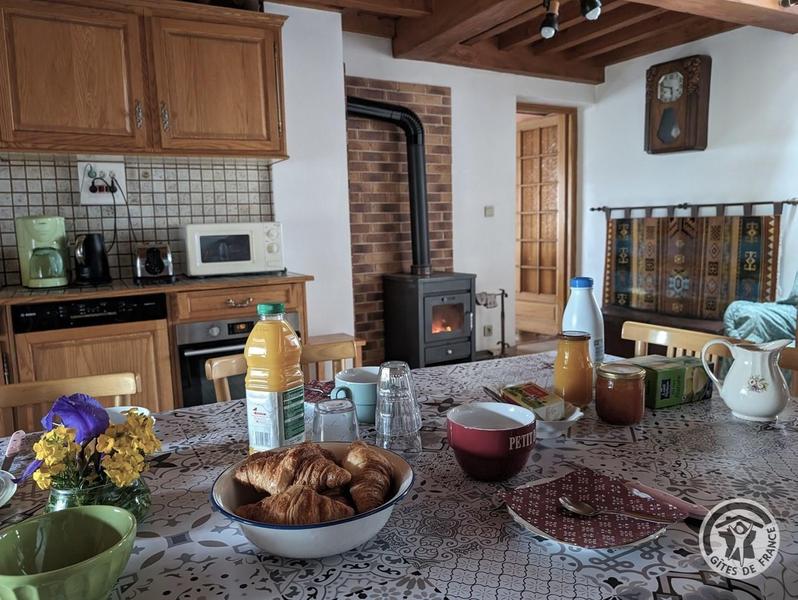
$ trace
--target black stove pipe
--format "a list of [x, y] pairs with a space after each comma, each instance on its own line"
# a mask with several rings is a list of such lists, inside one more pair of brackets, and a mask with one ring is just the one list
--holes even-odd
[[432, 271], [430, 259], [426, 179], [426, 170], [423, 123], [414, 112], [402, 106], [350, 96], [347, 96], [347, 115], [369, 118], [394, 124], [402, 129], [406, 137], [410, 207], [412, 256], [411, 274], [430, 275]]

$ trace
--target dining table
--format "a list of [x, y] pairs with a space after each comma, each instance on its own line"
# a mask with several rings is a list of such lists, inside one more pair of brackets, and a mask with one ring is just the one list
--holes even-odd
[[[156, 415], [156, 431], [163, 443], [144, 476], [152, 492], [151, 512], [139, 525], [132, 555], [111, 596], [115, 599], [346, 599], [468, 599], [779, 600], [798, 597], [798, 413], [794, 399], [776, 422], [759, 423], [736, 419], [718, 397], [662, 410], [647, 410], [640, 425], [614, 427], [599, 420], [592, 405], [563, 437], [538, 440], [523, 471], [505, 482], [479, 482], [468, 477], [459, 467], [447, 443], [446, 412], [462, 403], [490, 400], [482, 389], [526, 381], [552, 386], [554, 353], [537, 354], [417, 369], [411, 372], [422, 413], [422, 451], [405, 455], [415, 472], [415, 483], [376, 538], [345, 554], [310, 560], [288, 559], [262, 553], [245, 538], [236, 523], [213, 509], [208, 494], [221, 472], [247, 455], [247, 426], [244, 399], [181, 409]], [[500, 496], [505, 491], [539, 479], [559, 476], [577, 467], [587, 467], [608, 475], [644, 483], [706, 507], [740, 496], [766, 505], [780, 527], [781, 547], [773, 565], [754, 579], [734, 580], [712, 571], [698, 550], [698, 524], [689, 520], [673, 524], [661, 535], [642, 544], [603, 550], [589, 550], [557, 542], [529, 531], [511, 517]], [[48, 493], [27, 482], [0, 512], [0, 527], [41, 513]], [[30, 457], [35, 435], [27, 435], [24, 454], [13, 468], [19, 472]], [[374, 438], [373, 426], [360, 431], [366, 440]]]

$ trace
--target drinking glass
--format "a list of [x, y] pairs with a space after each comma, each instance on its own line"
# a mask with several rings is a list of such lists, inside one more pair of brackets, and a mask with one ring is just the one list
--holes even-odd
[[421, 450], [421, 441], [420, 437], [421, 419], [419, 406], [416, 400], [410, 369], [406, 362], [391, 361], [382, 364], [379, 373], [375, 422], [378, 446], [388, 449], [407, 452], [417, 452]]
[[314, 413], [311, 436], [313, 442], [341, 441], [351, 442], [359, 439], [359, 432], [355, 406], [352, 400], [347, 397], [336, 397], [316, 403]]

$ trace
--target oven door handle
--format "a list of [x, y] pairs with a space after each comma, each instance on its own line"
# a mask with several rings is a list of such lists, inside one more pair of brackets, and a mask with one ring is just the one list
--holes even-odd
[[240, 351], [245, 348], [245, 344], [237, 344], [239, 345], [218, 346], [218, 347], [196, 350], [191, 350], [183, 351], [182, 355], [186, 357], [203, 356], [205, 355], [216, 354], [220, 352], [231, 352]]

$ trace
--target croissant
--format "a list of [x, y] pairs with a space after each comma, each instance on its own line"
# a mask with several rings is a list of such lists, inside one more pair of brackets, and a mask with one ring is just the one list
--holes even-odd
[[318, 493], [311, 487], [295, 483], [279, 494], [274, 496], [269, 496], [258, 502], [239, 507], [236, 512], [240, 517], [267, 523], [291, 525], [312, 524], [340, 519], [352, 516], [355, 512], [352, 508], [343, 503]]
[[393, 470], [389, 461], [372, 447], [358, 441], [351, 444], [343, 464], [344, 468], [352, 474], [352, 484], [349, 491], [359, 514], [377, 507], [384, 503], [392, 486]]
[[258, 491], [276, 495], [284, 491], [293, 484], [301, 484], [309, 486], [317, 491], [344, 486], [350, 482], [351, 476], [348, 471], [338, 466], [330, 457], [330, 453], [313, 444], [303, 443], [289, 449], [274, 453], [260, 453], [254, 454], [235, 470], [234, 479], [240, 483], [251, 486]]

